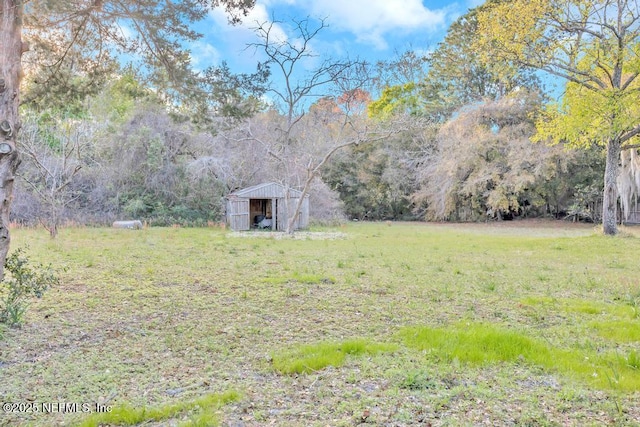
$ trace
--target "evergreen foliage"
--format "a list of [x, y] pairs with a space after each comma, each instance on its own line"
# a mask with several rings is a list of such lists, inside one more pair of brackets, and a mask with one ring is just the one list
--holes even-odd
[[32, 266], [23, 249], [17, 249], [6, 259], [5, 266], [6, 275], [0, 285], [0, 322], [7, 325], [17, 327], [23, 323], [25, 314], [29, 304], [29, 297], [40, 298], [47, 289], [58, 284], [60, 280], [51, 267], [42, 265]]

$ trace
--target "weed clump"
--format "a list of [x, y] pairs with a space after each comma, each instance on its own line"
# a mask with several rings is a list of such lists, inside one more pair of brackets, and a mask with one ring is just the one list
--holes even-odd
[[339, 343], [324, 342], [316, 344], [303, 345], [277, 353], [272, 354], [273, 366], [275, 370], [283, 374], [308, 374], [322, 369], [329, 366], [339, 367], [344, 364], [347, 355], [356, 356], [376, 354], [382, 352], [391, 352], [397, 349], [396, 345], [384, 343], [377, 343], [362, 339], [350, 340]]
[[436, 384], [427, 371], [414, 369], [406, 372], [398, 384], [401, 389], [414, 390], [423, 390], [435, 388]]

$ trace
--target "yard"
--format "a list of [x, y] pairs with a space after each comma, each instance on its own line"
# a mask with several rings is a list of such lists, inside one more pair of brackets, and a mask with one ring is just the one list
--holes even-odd
[[52, 241], [43, 230], [19, 229], [13, 231], [12, 248], [25, 247], [34, 261], [54, 264], [63, 281], [30, 306], [23, 329], [4, 329], [0, 347], [0, 401], [17, 404], [0, 416], [0, 425], [107, 425], [350, 426], [362, 424], [390, 426], [437, 425], [640, 425], [640, 276], [638, 269], [640, 230], [628, 228], [620, 238], [599, 236], [592, 225], [520, 221], [484, 224], [356, 223], [299, 234], [297, 239], [281, 239], [266, 231], [245, 235], [215, 228], [153, 228], [141, 230], [69, 228]]

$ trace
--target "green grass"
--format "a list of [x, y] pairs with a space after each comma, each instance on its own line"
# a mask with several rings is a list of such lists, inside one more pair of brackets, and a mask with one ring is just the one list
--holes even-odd
[[301, 345], [294, 347], [294, 348], [272, 353], [273, 368], [280, 373], [285, 374], [306, 374], [316, 372], [329, 366], [338, 367], [343, 365], [347, 356], [354, 356], [373, 355], [382, 352], [392, 352], [398, 349], [398, 346], [394, 344], [371, 342], [363, 339], [356, 339], [337, 343], [323, 342], [315, 344]]
[[609, 340], [619, 343], [636, 343], [640, 342], [640, 321], [636, 319], [632, 320], [621, 320], [602, 322], [591, 322], [587, 325], [597, 332], [597, 334]]
[[[257, 236], [241, 237], [222, 229], [154, 228], [136, 231], [101, 228], [67, 228], [53, 242], [43, 230], [13, 229], [12, 248], [28, 246], [32, 261], [55, 265], [63, 282], [30, 304], [22, 329], [6, 328], [0, 346], [0, 397], [8, 402], [110, 402], [135, 418], [179, 405], [176, 414], [159, 421], [139, 421], [143, 425], [209, 424], [216, 418], [224, 425], [351, 426], [365, 419], [371, 425], [439, 425], [445, 420], [451, 425], [630, 425], [640, 419], [637, 332], [640, 285], [635, 276], [640, 239], [599, 237], [592, 227], [561, 222], [512, 222], [481, 224], [361, 223], [313, 230], [320, 235], [301, 235], [296, 239]], [[8, 413], [0, 422], [18, 426], [75, 425], [81, 414]], [[210, 394], [214, 390], [239, 390], [243, 397], [210, 412], [186, 405]], [[405, 342], [401, 335], [412, 325], [430, 331], [429, 345]]]
[[285, 283], [294, 282], [305, 284], [333, 283], [337, 280], [334, 277], [317, 274], [294, 272], [291, 276], [285, 277], [273, 276], [275, 277], [265, 277], [260, 279], [264, 283], [276, 285], [285, 284]]
[[486, 364], [504, 362], [515, 362], [521, 358], [527, 361], [549, 360], [552, 356], [547, 346], [520, 333], [501, 329], [488, 324], [474, 324], [464, 323], [448, 328], [411, 327], [401, 330], [400, 335], [405, 345], [422, 350], [430, 350], [430, 354], [449, 362], [456, 360], [477, 364]]
[[230, 391], [222, 394], [209, 394], [192, 400], [166, 404], [155, 407], [134, 407], [129, 404], [119, 404], [115, 406], [108, 412], [93, 414], [79, 423], [77, 427], [95, 427], [107, 425], [124, 426], [133, 426], [154, 421], [163, 421], [181, 416], [185, 417], [187, 421], [180, 422], [180, 426], [217, 426], [219, 422], [216, 411], [226, 404], [239, 400], [240, 396], [237, 392]]
[[617, 352], [602, 354], [575, 349], [554, 347], [541, 340], [530, 337], [520, 332], [506, 329], [488, 324], [459, 323], [453, 326], [444, 328], [416, 327], [405, 328], [399, 333], [406, 346], [429, 352], [428, 355], [446, 363], [461, 362], [477, 365], [484, 365], [500, 363], [524, 363], [538, 366], [553, 373], [558, 373], [579, 379], [600, 388], [609, 388], [626, 391], [640, 391], [640, 371], [637, 367], [637, 353], [633, 351], [626, 355], [621, 355]]
[[403, 389], [414, 390], [423, 390], [437, 387], [437, 385], [433, 379], [433, 374], [423, 369], [411, 369], [404, 372], [402, 378], [399, 382], [399, 387]]
[[299, 283], [308, 284], [331, 283], [335, 283], [335, 278], [329, 277], [319, 274], [302, 273], [298, 272], [294, 272], [291, 279]]
[[544, 306], [550, 309], [559, 310], [569, 313], [578, 313], [590, 315], [608, 315], [613, 317], [630, 319], [635, 318], [635, 312], [632, 306], [624, 302], [610, 302], [606, 303], [601, 301], [594, 301], [579, 299], [556, 298], [542, 297], [529, 297], [521, 300], [522, 304], [533, 306]]

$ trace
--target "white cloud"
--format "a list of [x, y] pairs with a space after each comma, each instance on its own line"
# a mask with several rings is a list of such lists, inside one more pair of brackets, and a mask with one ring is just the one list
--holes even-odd
[[[411, 33], [416, 31], [429, 32], [435, 32], [444, 29], [451, 12], [450, 8], [434, 10], [428, 9], [421, 0], [263, 0], [259, 0], [246, 18], [244, 17], [241, 24], [230, 31], [236, 34], [240, 31], [248, 31], [259, 23], [271, 22], [271, 11], [284, 8], [294, 7], [315, 18], [327, 18], [327, 23], [333, 28], [354, 34], [357, 40], [364, 43], [371, 44], [380, 49], [388, 48], [385, 37], [395, 32]], [[281, 26], [275, 23], [271, 33], [276, 40], [287, 40], [286, 30]], [[217, 24], [225, 27], [227, 18], [223, 9], [219, 8], [211, 13]], [[276, 19], [287, 19], [287, 17], [277, 14]], [[466, 0], [476, 2], [482, 0]]]
[[325, 0], [321, 1], [305, 0], [300, 0], [311, 12], [314, 16], [327, 17], [330, 25], [339, 29], [351, 32], [361, 41], [371, 43], [381, 49], [386, 48], [385, 35], [398, 31], [404, 32], [423, 31], [430, 32], [442, 29], [446, 25], [447, 9], [431, 10], [425, 7], [421, 0]]
[[191, 65], [197, 70], [202, 70], [210, 65], [219, 63], [221, 59], [220, 53], [212, 44], [199, 41], [192, 43], [190, 47]]
[[[210, 13], [210, 17], [213, 21], [211, 26], [214, 30], [216, 38], [224, 43], [224, 49], [232, 55], [237, 55], [235, 60], [246, 67], [251, 68], [255, 67], [256, 61], [265, 59], [261, 53], [249, 46], [258, 41], [255, 31], [255, 28], [259, 25], [271, 23], [272, 17], [267, 9], [270, 0], [262, 1], [258, 2], [250, 11], [246, 17], [243, 17], [241, 23], [232, 26], [228, 24], [227, 15], [223, 8], [216, 8]], [[288, 37], [284, 28], [277, 23], [273, 23], [270, 32], [271, 39], [280, 42], [287, 41]], [[280, 2], [283, 0], [276, 0], [275, 1]]]
[[[271, 22], [271, 17], [264, 2], [255, 4], [246, 17], [242, 17], [241, 23], [235, 26], [231, 26], [227, 24], [227, 15], [223, 8], [217, 7], [210, 13], [218, 28], [223, 28], [225, 33], [229, 33], [240, 37], [244, 40], [255, 38], [254, 28], [260, 25]], [[277, 24], [273, 24], [271, 31], [271, 36], [277, 41], [286, 41], [287, 37], [286, 33], [282, 27]]]

